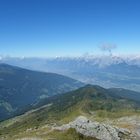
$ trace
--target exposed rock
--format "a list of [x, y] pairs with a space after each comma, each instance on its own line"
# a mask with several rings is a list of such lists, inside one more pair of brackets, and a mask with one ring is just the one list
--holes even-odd
[[136, 134], [137, 138], [137, 140], [140, 140], [140, 116], [132, 116], [130, 117], [123, 117], [119, 119], [118, 120], [119, 123], [127, 123], [133, 127], [132, 132]]
[[81, 133], [82, 134], [87, 136], [96, 137], [97, 139], [104, 140], [136, 140], [136, 138], [134, 134], [127, 129], [120, 128], [113, 126], [108, 125], [106, 124], [95, 122], [93, 122], [87, 119], [86, 117], [81, 116], [77, 118], [76, 119], [76, 120], [67, 124], [63, 125], [59, 127], [55, 127], [54, 129], [60, 130], [64, 131], [69, 129], [70, 128], [75, 128], [77, 132]]

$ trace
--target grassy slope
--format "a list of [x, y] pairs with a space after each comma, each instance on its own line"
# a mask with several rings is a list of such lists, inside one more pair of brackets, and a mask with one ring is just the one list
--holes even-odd
[[[36, 106], [39, 106], [37, 107], [47, 104], [49, 105], [41, 108], [26, 114], [12, 121], [15, 122], [7, 127], [3, 128], [0, 129], [0, 135], [6, 135], [11, 137], [12, 136], [17, 134], [21, 132], [26, 132], [27, 129], [32, 128], [33, 130], [42, 131], [40, 128], [45, 125], [57, 123], [59, 125], [64, 124], [62, 123], [67, 123], [72, 120], [76, 117], [80, 115], [83, 115], [89, 117], [94, 117], [94, 119], [101, 120], [107, 118], [112, 118], [112, 119], [130, 115], [139, 114], [139, 103], [135, 102], [134, 101], [121, 98], [115, 95], [111, 95], [107, 90], [100, 87], [87, 85], [89, 86], [87, 86], [79, 89], [75, 91], [57, 96], [55, 96], [45, 100]], [[9, 121], [5, 122], [4, 121], [3, 127], [7, 123], [8, 125]]]

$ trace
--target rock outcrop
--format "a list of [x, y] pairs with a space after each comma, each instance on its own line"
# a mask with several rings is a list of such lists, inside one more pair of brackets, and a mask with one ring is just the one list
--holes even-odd
[[130, 117], [123, 117], [117, 120], [119, 124], [120, 123], [124, 124], [122, 123], [126, 124], [126, 123], [130, 125], [131, 127], [132, 125], [133, 130], [132, 128], [132, 132], [136, 134], [137, 138], [137, 140], [140, 140], [140, 116], [130, 116], [132, 117], [128, 116]]
[[89, 120], [85, 117], [83, 116], [79, 116], [81, 117], [76, 118], [76, 120], [67, 124], [63, 125], [59, 127], [57, 127], [53, 128], [59, 130], [63, 131], [67, 130], [71, 128], [77, 129], [76, 130], [76, 131], [86, 136], [96, 137], [97, 139], [104, 140], [136, 140], [136, 138], [134, 134], [127, 129], [120, 128], [113, 126], [101, 123], [95, 122], [93, 122]]

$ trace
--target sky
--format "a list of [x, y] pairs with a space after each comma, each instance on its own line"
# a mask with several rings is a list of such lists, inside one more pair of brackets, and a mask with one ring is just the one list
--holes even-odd
[[39, 57], [60, 56], [76, 56], [81, 55], [85, 53], [96, 54], [102, 53], [99, 47], [105, 44], [111, 44], [117, 46], [113, 52], [117, 54], [140, 54], [140, 0], [0, 0], [0, 55], [9, 56], [26, 56], [30, 57], [35, 56]]

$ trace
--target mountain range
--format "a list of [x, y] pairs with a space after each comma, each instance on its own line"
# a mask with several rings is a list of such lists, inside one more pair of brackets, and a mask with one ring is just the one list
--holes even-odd
[[87, 84], [99, 85], [106, 88], [110, 88], [114, 87], [119, 88], [125, 88], [131, 90], [140, 91], [140, 84], [139, 86], [140, 80], [139, 76], [140, 74], [140, 57], [138, 56], [91, 56], [85, 55], [87, 56], [77, 57], [66, 57], [46, 58], [27, 58], [25, 57], [21, 58], [3, 57], [1, 58], [1, 62], [10, 64], [34, 70], [41, 71], [57, 73], [76, 79], [83, 82]]
[[[5, 140], [68, 140], [140, 140], [140, 92], [121, 88], [105, 88], [98, 85], [86, 84], [77, 80], [55, 73], [41, 72], [4, 64], [0, 64], [0, 135], [0, 139]], [[139, 73], [138, 68], [133, 74], [131, 70], [132, 66], [124, 63], [120, 63], [101, 68], [106, 73], [113, 73], [115, 70], [115, 74], [119, 75], [123, 75], [122, 68], [128, 74], [135, 78]], [[100, 67], [94, 69], [87, 64], [82, 66], [75, 63], [66, 63], [66, 61], [57, 64], [58, 68], [62, 65], [63, 70], [70, 65], [72, 69], [78, 70], [81, 75], [78, 76], [82, 77], [88, 74], [91, 78], [92, 73], [89, 71], [93, 71], [98, 74]], [[132, 84], [128, 82], [128, 87]], [[101, 79], [100, 75], [97, 76]]]

